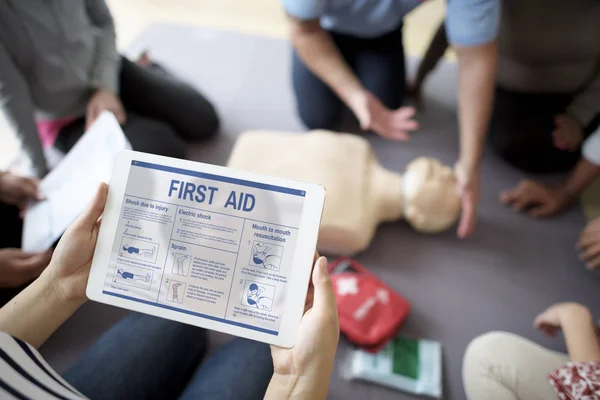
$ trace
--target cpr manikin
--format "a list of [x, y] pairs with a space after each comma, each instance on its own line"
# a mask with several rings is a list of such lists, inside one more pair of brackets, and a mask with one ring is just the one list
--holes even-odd
[[451, 169], [432, 158], [418, 158], [409, 164], [404, 175], [384, 169], [377, 161], [367, 140], [354, 135], [318, 130], [308, 134], [286, 133], [274, 131], [253, 131], [242, 134], [236, 142], [228, 163], [231, 167], [308, 182], [322, 184], [326, 189], [326, 200], [319, 235], [318, 250], [324, 253], [351, 254], [367, 249], [378, 225], [385, 221], [395, 221], [404, 217], [415, 230], [425, 233], [436, 233], [449, 228], [457, 220], [460, 209], [456, 179]]

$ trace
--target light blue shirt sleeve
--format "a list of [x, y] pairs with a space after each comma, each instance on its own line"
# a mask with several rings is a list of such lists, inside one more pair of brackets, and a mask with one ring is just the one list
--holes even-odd
[[301, 20], [310, 20], [319, 19], [325, 12], [327, 0], [282, 0], [283, 6], [287, 14]]
[[586, 139], [583, 146], [583, 157], [588, 161], [600, 167], [600, 127]]
[[491, 42], [495, 40], [498, 34], [501, 11], [501, 0], [448, 0], [447, 4], [446, 19], [446, 33], [449, 41], [452, 45], [465, 46], [465, 47], [483, 45]]

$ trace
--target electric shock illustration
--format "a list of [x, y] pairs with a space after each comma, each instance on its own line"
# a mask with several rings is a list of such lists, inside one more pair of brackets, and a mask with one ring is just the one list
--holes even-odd
[[250, 264], [252, 266], [256, 266], [275, 271], [279, 271], [281, 260], [283, 253], [283, 246], [270, 244], [258, 241], [255, 240], [252, 248]]
[[269, 285], [248, 281], [247, 280], [244, 301], [241, 303], [246, 306], [250, 306], [258, 309], [267, 311], [271, 311], [273, 302], [274, 294], [275, 287]]

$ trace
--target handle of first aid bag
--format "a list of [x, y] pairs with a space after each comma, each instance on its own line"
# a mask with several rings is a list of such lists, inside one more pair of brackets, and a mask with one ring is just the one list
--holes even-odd
[[357, 261], [349, 257], [340, 257], [329, 263], [328, 268], [328, 272], [332, 275], [342, 272], [348, 268], [348, 267], [360, 274], [372, 274], [363, 266]]

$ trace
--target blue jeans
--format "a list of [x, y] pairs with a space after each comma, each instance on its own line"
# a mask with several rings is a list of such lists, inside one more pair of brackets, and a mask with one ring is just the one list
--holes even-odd
[[268, 345], [244, 339], [235, 339], [224, 345], [200, 366], [207, 350], [207, 332], [203, 329], [142, 314], [132, 313], [106, 333], [65, 375], [65, 379], [81, 392], [92, 400], [107, 399], [162, 399], [181, 399], [250, 400], [263, 398], [273, 372], [270, 349]]
[[[332, 39], [346, 61], [356, 74], [365, 88], [381, 100], [384, 105], [391, 109], [396, 109], [402, 105], [406, 89], [405, 62], [402, 33], [402, 23], [398, 28], [392, 32], [376, 38], [362, 38], [330, 32]], [[293, 84], [299, 116], [303, 123], [310, 129], [326, 129], [335, 130], [340, 121], [344, 104], [330, 88], [306, 67], [294, 50], [292, 65], [292, 76]]]

